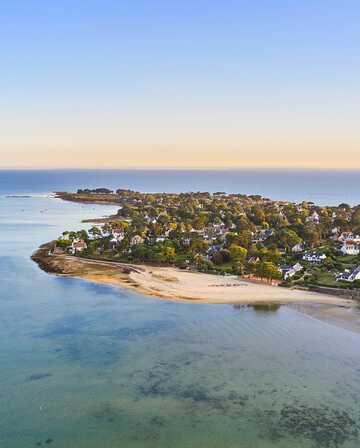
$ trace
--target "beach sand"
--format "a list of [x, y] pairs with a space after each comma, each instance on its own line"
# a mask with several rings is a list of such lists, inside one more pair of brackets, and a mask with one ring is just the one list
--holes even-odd
[[65, 255], [48, 255], [49, 245], [44, 245], [31, 256], [43, 269], [49, 272], [76, 277], [96, 282], [134, 290], [142, 294], [175, 301], [184, 301], [198, 303], [229, 304], [265, 304], [314, 303], [347, 306], [352, 306], [354, 301], [309, 291], [295, 290], [263, 284], [253, 283], [235, 276], [224, 276], [193, 272], [170, 267], [155, 267], [144, 265], [134, 265], [86, 259]]

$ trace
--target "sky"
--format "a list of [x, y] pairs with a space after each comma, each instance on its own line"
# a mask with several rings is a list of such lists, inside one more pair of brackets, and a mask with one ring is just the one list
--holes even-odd
[[360, 2], [356, 0], [319, 0], [315, 1], [283, 0], [216, 1], [191, 0], [69, 1], [3, 0], [0, 5], [0, 168], [175, 168], [179, 167], [212, 168], [360, 168]]

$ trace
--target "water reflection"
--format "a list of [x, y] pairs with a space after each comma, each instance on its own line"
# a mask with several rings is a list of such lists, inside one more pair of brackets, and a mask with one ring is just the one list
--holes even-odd
[[256, 312], [262, 313], [273, 312], [277, 312], [280, 308], [283, 305], [277, 304], [269, 304], [263, 303], [265, 304], [254, 304], [250, 305], [244, 304], [236, 304], [232, 305], [235, 310], [249, 309], [253, 309]]

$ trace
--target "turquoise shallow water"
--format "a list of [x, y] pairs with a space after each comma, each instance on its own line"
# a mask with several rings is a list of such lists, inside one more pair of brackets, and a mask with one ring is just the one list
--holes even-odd
[[77, 226], [82, 218], [110, 213], [115, 208], [74, 204], [46, 198], [2, 198], [0, 205], [0, 446], [7, 448], [48, 447], [104, 448], [133, 447], [195, 447], [288, 448], [333, 447], [356, 448], [360, 446], [360, 335], [310, 318], [287, 307], [269, 309], [212, 305], [176, 304], [74, 279], [51, 276], [39, 270], [28, 256], [39, 244], [55, 237], [63, 230]]

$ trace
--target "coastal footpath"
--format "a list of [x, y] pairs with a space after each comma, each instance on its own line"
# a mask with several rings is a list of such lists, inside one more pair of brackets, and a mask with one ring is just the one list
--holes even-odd
[[75, 277], [99, 283], [132, 290], [142, 294], [169, 300], [196, 303], [229, 304], [257, 305], [262, 304], [272, 304], [311, 303], [346, 306], [354, 306], [354, 301], [309, 291], [295, 290], [245, 281], [237, 276], [222, 276], [178, 269], [173, 267], [159, 267], [89, 259], [78, 257], [56, 250], [56, 240], [43, 245], [32, 255], [32, 259], [46, 272], [66, 276]]

